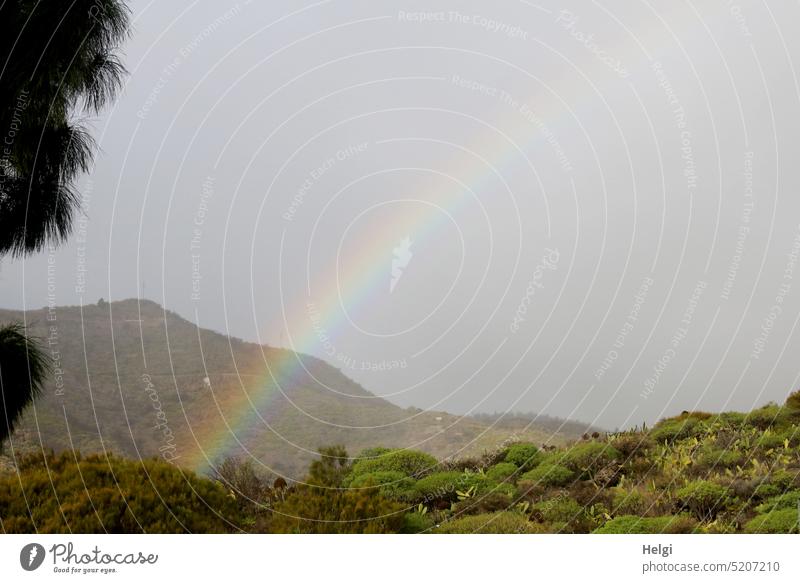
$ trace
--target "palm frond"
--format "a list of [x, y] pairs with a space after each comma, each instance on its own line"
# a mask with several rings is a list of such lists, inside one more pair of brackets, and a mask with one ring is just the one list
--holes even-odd
[[43, 384], [50, 370], [50, 362], [37, 340], [26, 336], [25, 329], [21, 324], [11, 324], [0, 327], [0, 444], [9, 437], [25, 409], [41, 393]]
[[73, 214], [77, 210], [79, 197], [74, 186], [78, 175], [89, 170], [95, 143], [85, 129], [72, 121], [82, 110], [97, 114], [121, 89], [125, 70], [114, 52], [128, 35], [130, 11], [122, 0], [72, 0], [68, 3], [31, 1], [4, 2], [0, 1], [0, 132], [14, 126], [14, 143], [5, 146], [6, 153], [0, 161], [0, 255], [10, 253], [18, 256], [41, 250], [45, 245], [60, 243], [70, 234]]
[[79, 198], [72, 186], [60, 180], [58, 176], [39, 174], [32, 181], [27, 176], [5, 179], [4, 189], [0, 196], [0, 254], [10, 253], [16, 257], [43, 249], [48, 244], [57, 244], [66, 239], [71, 231], [74, 211], [79, 207]]
[[83, 100], [86, 108], [97, 113], [109, 102], [113, 99], [121, 88], [126, 70], [116, 56], [103, 52], [98, 52], [86, 65], [85, 74], [81, 75], [79, 93]]

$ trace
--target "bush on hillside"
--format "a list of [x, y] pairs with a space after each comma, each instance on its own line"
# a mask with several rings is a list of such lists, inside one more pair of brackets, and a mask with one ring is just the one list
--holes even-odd
[[782, 408], [780, 406], [772, 404], [752, 411], [747, 417], [747, 421], [748, 425], [755, 427], [761, 430], [765, 430], [776, 425], [778, 425], [781, 419]]
[[267, 530], [273, 533], [300, 534], [366, 534], [399, 533], [406, 523], [404, 511], [407, 506], [384, 497], [378, 490], [369, 487], [357, 490], [346, 490], [313, 486], [298, 486], [283, 500], [277, 503]]
[[770, 483], [761, 483], [753, 490], [752, 497], [753, 501], [766, 500], [781, 494], [781, 489], [777, 485]]
[[503, 492], [497, 491], [464, 499], [453, 505], [452, 512], [454, 516], [462, 516], [491, 513], [493, 512], [510, 510], [514, 503], [514, 496]]
[[458, 498], [457, 492], [467, 489], [466, 484], [467, 476], [464, 472], [449, 471], [445, 472], [439, 472], [431, 474], [417, 481], [414, 487], [414, 499], [426, 503], [436, 500], [442, 500], [453, 501]]
[[795, 391], [788, 396], [785, 402], [785, 406], [789, 409], [795, 411], [800, 411], [800, 391]]
[[411, 534], [424, 533], [429, 531], [435, 527], [435, 524], [431, 514], [427, 513], [424, 514], [416, 511], [406, 513], [403, 518], [403, 522], [400, 531], [401, 534]]
[[718, 513], [727, 508], [731, 501], [730, 493], [727, 487], [705, 480], [695, 480], [676, 491], [676, 497], [682, 508], [691, 511], [699, 520], [713, 519]]
[[783, 448], [786, 437], [782, 431], [778, 432], [767, 430], [757, 437], [755, 445], [764, 451], [779, 449]]
[[432, 531], [439, 534], [528, 534], [546, 532], [541, 527], [529, 521], [523, 514], [515, 512], [497, 512], [497, 513], [469, 516], [447, 521]]
[[534, 445], [530, 443], [517, 443], [508, 447], [503, 461], [513, 464], [524, 472], [534, 468], [540, 462], [540, 453], [538, 448]]
[[414, 499], [415, 489], [415, 484], [414, 480], [397, 471], [381, 471], [373, 473], [361, 474], [350, 481], [349, 488], [356, 489], [371, 487], [376, 488], [385, 496], [392, 499], [408, 501]]
[[584, 514], [584, 508], [571, 498], [564, 495], [560, 495], [553, 498], [545, 500], [533, 505], [531, 514], [541, 521], [546, 522], [556, 522], [569, 523]]
[[312, 461], [310, 465], [306, 481], [313, 485], [329, 487], [340, 487], [346, 478], [350, 470], [351, 462], [345, 447], [341, 445], [336, 445], [318, 448], [320, 459]]
[[747, 415], [740, 412], [723, 412], [717, 416], [717, 420], [723, 428], [737, 430], [743, 428], [746, 424]]
[[789, 508], [781, 510], [777, 510], [761, 515], [757, 516], [745, 524], [744, 531], [751, 534], [796, 534], [800, 532], [798, 528], [798, 512], [796, 508]]
[[534, 485], [540, 485], [546, 487], [554, 487], [566, 485], [572, 482], [575, 478], [575, 473], [570, 469], [564, 466], [554, 462], [544, 462], [532, 470], [526, 473], [520, 478], [520, 482], [524, 481], [532, 483]]
[[613, 491], [613, 497], [611, 506], [614, 513], [622, 515], [631, 515], [633, 514], [640, 515], [647, 511], [651, 504], [646, 499], [642, 492], [637, 489], [629, 490], [617, 487]]
[[438, 464], [437, 459], [426, 453], [414, 450], [398, 449], [384, 452], [371, 459], [360, 459], [353, 464], [350, 473], [352, 477], [368, 473], [373, 473], [381, 471], [396, 471], [410, 477], [419, 477], [433, 470]]
[[679, 440], [694, 436], [700, 433], [705, 427], [702, 421], [695, 417], [686, 417], [682, 416], [680, 417], [665, 419], [656, 424], [650, 432], [650, 437], [657, 442], [663, 442], [672, 443]]
[[646, 454], [653, 447], [653, 440], [649, 438], [646, 434], [637, 433], [631, 434], [620, 434], [614, 437], [611, 443], [616, 450], [626, 459], [631, 457], [642, 456]]
[[19, 474], [8, 474], [0, 477], [0, 513], [4, 532], [11, 533], [218, 533], [240, 530], [243, 516], [236, 502], [220, 484], [156, 459], [135, 461], [112, 456], [94, 455], [83, 457], [78, 453], [66, 452], [59, 455], [32, 454], [19, 460]]
[[575, 445], [567, 449], [562, 458], [562, 464], [576, 472], [590, 476], [594, 475], [596, 471], [621, 457], [620, 453], [612, 446], [606, 443], [600, 442], [583, 442]]
[[695, 475], [706, 475], [712, 471], [720, 472], [727, 468], [732, 468], [743, 465], [747, 462], [747, 457], [743, 452], [711, 446], [707, 446], [702, 448], [694, 455], [692, 469]]
[[779, 469], [771, 473], [770, 479], [770, 483], [778, 486], [781, 491], [800, 489], [800, 470], [796, 469]]
[[518, 475], [519, 471], [518, 467], [513, 463], [507, 462], [503, 462], [489, 468], [486, 472], [487, 479], [496, 482], [503, 482], [507, 480], [511, 480]]
[[478, 487], [475, 492], [474, 496], [483, 496], [491, 494], [498, 494], [513, 498], [516, 494], [516, 487], [512, 484], [507, 482], [503, 483], [498, 483], [488, 479], [486, 479], [479, 483]]
[[268, 506], [272, 493], [269, 476], [262, 470], [254, 465], [252, 460], [233, 457], [226, 457], [223, 461], [211, 468], [211, 477], [225, 487], [243, 508], [254, 504], [261, 507]]
[[592, 532], [599, 534], [686, 534], [698, 532], [698, 523], [693, 517], [681, 514], [674, 516], [644, 517], [629, 515], [619, 516], [607, 522]]
[[789, 509], [797, 509], [800, 504], [800, 491], [795, 490], [780, 494], [770, 498], [756, 507], [756, 511], [760, 514], [764, 514], [780, 510]]

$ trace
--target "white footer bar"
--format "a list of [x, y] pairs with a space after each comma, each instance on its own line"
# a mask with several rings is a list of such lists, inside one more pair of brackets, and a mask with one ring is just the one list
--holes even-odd
[[572, 580], [622, 582], [656, 580], [697, 581], [800, 581], [800, 536], [794, 535], [459, 535], [450, 536], [430, 535], [304, 535], [0, 535], [0, 581], [101, 581], [118, 582], [214, 580], [225, 582], [246, 581], [255, 575], [266, 581], [340, 581], [349, 583], [382, 581], [419, 582], [440, 580], [475, 582], [510, 581], [526, 582]]

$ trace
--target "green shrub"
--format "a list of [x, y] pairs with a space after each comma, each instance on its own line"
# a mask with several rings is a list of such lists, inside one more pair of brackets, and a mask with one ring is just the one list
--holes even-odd
[[719, 512], [725, 509], [731, 501], [729, 488], [706, 480], [696, 480], [679, 489], [675, 495], [682, 508], [689, 510], [700, 520], [714, 517]]
[[723, 427], [731, 429], [740, 429], [746, 425], [746, 414], [738, 412], [726, 412], [720, 414], [717, 419]]
[[[562, 493], [556, 496], [533, 505], [531, 512], [532, 517], [549, 526], [547, 531], [565, 533], [589, 533], [595, 526], [594, 518], [588, 513], [586, 508], [574, 499]], [[603, 505], [598, 504], [600, 514], [606, 511]]]
[[443, 471], [463, 471], [467, 470], [472, 471], [477, 471], [481, 468], [486, 467], [487, 464], [484, 464], [479, 458], [473, 457], [464, 457], [466, 458], [448, 459], [440, 463], [440, 469]]
[[444, 500], [453, 501], [457, 499], [457, 492], [465, 490], [470, 486], [465, 486], [468, 475], [463, 472], [448, 471], [446, 472], [439, 472], [431, 474], [417, 481], [414, 487], [415, 499], [427, 502], [434, 500]]
[[691, 418], [699, 420], [704, 421], [715, 418], [717, 416], [709, 412], [701, 411], [692, 411], [690, 412], [684, 412], [678, 417], [684, 419]]
[[800, 411], [800, 391], [795, 391], [788, 396], [785, 402], [786, 408], [796, 411]]
[[799, 532], [798, 527], [798, 511], [794, 507], [781, 510], [776, 510], [769, 513], [757, 516], [745, 524], [744, 531], [751, 534], [795, 534]]
[[434, 527], [434, 523], [433, 519], [429, 513], [423, 514], [419, 512], [409, 512], [403, 516], [403, 523], [399, 533], [406, 534], [412, 534], [425, 532]]
[[516, 443], [507, 448], [504, 461], [512, 464], [524, 471], [532, 469], [539, 463], [541, 458], [539, 450], [536, 446], [530, 443]]
[[782, 408], [778, 423], [780, 428], [785, 428], [794, 425], [793, 429], [797, 430], [800, 423], [800, 409], [796, 409], [784, 406]]
[[545, 522], [558, 522], [567, 523], [584, 514], [584, 508], [573, 499], [567, 496], [563, 495], [539, 502], [532, 507], [532, 512], [536, 517]]
[[642, 493], [638, 490], [627, 490], [623, 488], [614, 488], [612, 506], [614, 513], [623, 515], [636, 514], [641, 514], [646, 511], [648, 504]]
[[562, 458], [562, 463], [573, 471], [580, 472], [584, 475], [592, 476], [597, 470], [611, 462], [620, 458], [620, 453], [612, 446], [608, 444], [600, 442], [583, 442], [575, 445], [566, 450]]
[[518, 468], [514, 463], [506, 462], [502, 462], [490, 468], [486, 472], [487, 479], [497, 482], [502, 482], [512, 478], [517, 474]]
[[647, 434], [639, 433], [627, 433], [615, 436], [611, 442], [615, 449], [617, 449], [624, 458], [628, 458], [638, 456], [643, 456], [649, 452], [653, 445], [653, 440]]
[[545, 462], [523, 475], [519, 481], [526, 481], [547, 487], [562, 486], [571, 483], [575, 477], [575, 473], [570, 469], [562, 465], [552, 462]]
[[487, 481], [486, 474], [480, 471], [465, 470], [461, 473], [462, 477], [461, 486], [462, 484], [464, 490], [473, 487], [476, 489], [481, 488]]
[[250, 510], [257, 506], [263, 508], [269, 504], [272, 494], [269, 476], [254, 464], [252, 460], [235, 457], [227, 457], [215, 464], [211, 471], [212, 478], [223, 486], [237, 501], [242, 510]]
[[680, 417], [665, 419], [656, 424], [650, 432], [650, 437], [656, 441], [671, 443], [683, 439], [697, 435], [704, 429], [705, 425], [702, 421], [695, 417], [690, 416], [686, 417]]
[[378, 487], [404, 479], [409, 479], [403, 473], [395, 471], [376, 471], [378, 472], [367, 473], [356, 476], [351, 480], [350, 479], [349, 487], [355, 489], [369, 486]]
[[375, 489], [369, 488], [355, 490], [339, 489], [302, 485], [294, 488], [284, 499], [277, 502], [268, 526], [268, 531], [272, 533], [285, 534], [370, 534], [399, 533], [405, 525], [404, 505], [385, 497]]
[[0, 514], [4, 533], [186, 533], [219, 533], [239, 530], [243, 525], [243, 517], [236, 501], [222, 485], [158, 459], [135, 461], [108, 455], [91, 455], [84, 457], [78, 452], [69, 451], [59, 455], [32, 454], [19, 460], [19, 474], [0, 474]]
[[[440, 472], [436, 474], [432, 474], [429, 478], [447, 474], [457, 476], [457, 479], [452, 480], [454, 488], [451, 488], [453, 496], [447, 499], [453, 499], [457, 498], [460, 491], [463, 497], [473, 497], [493, 492], [503, 494], [509, 496], [514, 496], [516, 489], [511, 483], [504, 483], [498, 482], [490, 478], [487, 474], [480, 472], [465, 471], [463, 472]], [[442, 490], [443, 484], [434, 484], [434, 480], [430, 480], [430, 486], [427, 481], [422, 487], [426, 490], [435, 486]], [[445, 479], [436, 477], [436, 480], [445, 481]], [[424, 479], [417, 483], [419, 484], [424, 483]]]
[[506, 534], [539, 533], [543, 532], [542, 528], [529, 521], [525, 515], [517, 512], [498, 512], [496, 513], [462, 517], [442, 523], [434, 532], [441, 534], [471, 534], [475, 533], [486, 534]]
[[309, 483], [317, 486], [332, 487], [337, 488], [346, 484], [351, 466], [351, 462], [345, 447], [338, 445], [317, 448], [321, 458], [311, 462], [306, 480]]
[[599, 534], [688, 534], [698, 531], [698, 522], [690, 516], [681, 514], [674, 516], [644, 517], [629, 515], [617, 517], [607, 522], [592, 532]]
[[767, 430], [767, 431], [760, 435], [755, 444], [761, 449], [765, 451], [772, 449], [783, 449], [785, 436], [783, 432], [775, 432]]
[[770, 483], [776, 485], [782, 491], [797, 489], [800, 489], [800, 473], [796, 470], [779, 469], [773, 472], [770, 477]]
[[498, 494], [513, 498], [516, 496], [516, 487], [510, 483], [499, 483], [486, 479], [479, 483], [478, 487], [474, 495], [478, 496], [492, 494]]
[[777, 485], [770, 483], [762, 483], [757, 486], [754, 491], [752, 495], [754, 500], [764, 500], [772, 498], [781, 494], [781, 489]]
[[453, 515], [459, 516], [463, 516], [489, 513], [508, 510], [514, 505], [514, 497], [499, 491], [497, 492], [492, 492], [467, 498], [456, 503], [452, 508]]
[[438, 461], [432, 456], [426, 453], [414, 450], [398, 449], [384, 452], [371, 459], [361, 459], [354, 463], [351, 470], [351, 481], [354, 477], [364, 474], [385, 471], [396, 471], [411, 477], [418, 477], [432, 470], [438, 465]]
[[720, 483], [728, 487], [731, 496], [737, 497], [743, 500], [750, 500], [755, 498], [757, 489], [766, 483], [766, 477], [762, 476], [754, 477], [750, 478], [741, 476], [735, 477], [719, 477]]
[[355, 477], [350, 481], [349, 488], [354, 489], [369, 487], [375, 487], [386, 497], [397, 500], [409, 500], [413, 499], [415, 490], [415, 484], [414, 480], [397, 471], [381, 471], [373, 473], [363, 474]]
[[800, 491], [795, 490], [795, 491], [786, 492], [772, 497], [756, 507], [756, 511], [760, 514], [764, 514], [780, 510], [789, 509], [797, 509], [800, 502]]
[[730, 512], [723, 516], [719, 516], [712, 522], [702, 527], [699, 532], [706, 534], [733, 534], [739, 532], [739, 520], [740, 516], [736, 513], [731, 514]]
[[707, 472], [713, 470], [723, 470], [726, 468], [734, 468], [742, 465], [746, 463], [746, 455], [744, 452], [722, 449], [712, 446], [708, 446], [700, 449], [694, 457], [694, 467], [695, 471]]
[[767, 405], [767, 406], [754, 410], [747, 416], [747, 424], [762, 430], [764, 430], [778, 424], [781, 416], [781, 410], [782, 408], [777, 405]]
[[790, 448], [800, 446], [800, 426], [796, 425], [788, 425], [775, 432], [774, 439], [770, 441], [774, 449], [783, 449], [786, 442]]

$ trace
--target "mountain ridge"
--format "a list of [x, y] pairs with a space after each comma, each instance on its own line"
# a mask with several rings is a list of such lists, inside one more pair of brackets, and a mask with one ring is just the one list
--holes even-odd
[[23, 311], [0, 309], [0, 322], [25, 321], [30, 333], [42, 340], [53, 361], [53, 371], [42, 395], [26, 414], [6, 448], [10, 452], [27, 449], [80, 450], [87, 453], [109, 451], [135, 458], [159, 456], [180, 466], [204, 472], [227, 456], [251, 457], [272, 472], [290, 479], [299, 479], [319, 446], [341, 443], [354, 454], [363, 448], [378, 445], [421, 449], [442, 458], [472, 455], [515, 439], [558, 445], [579, 436], [582, 425], [571, 421], [563, 433], [518, 423], [512, 429], [442, 412], [404, 409], [366, 390], [337, 368], [313, 356], [247, 341], [199, 327], [151, 300], [129, 299], [81, 306], [57, 306]]

